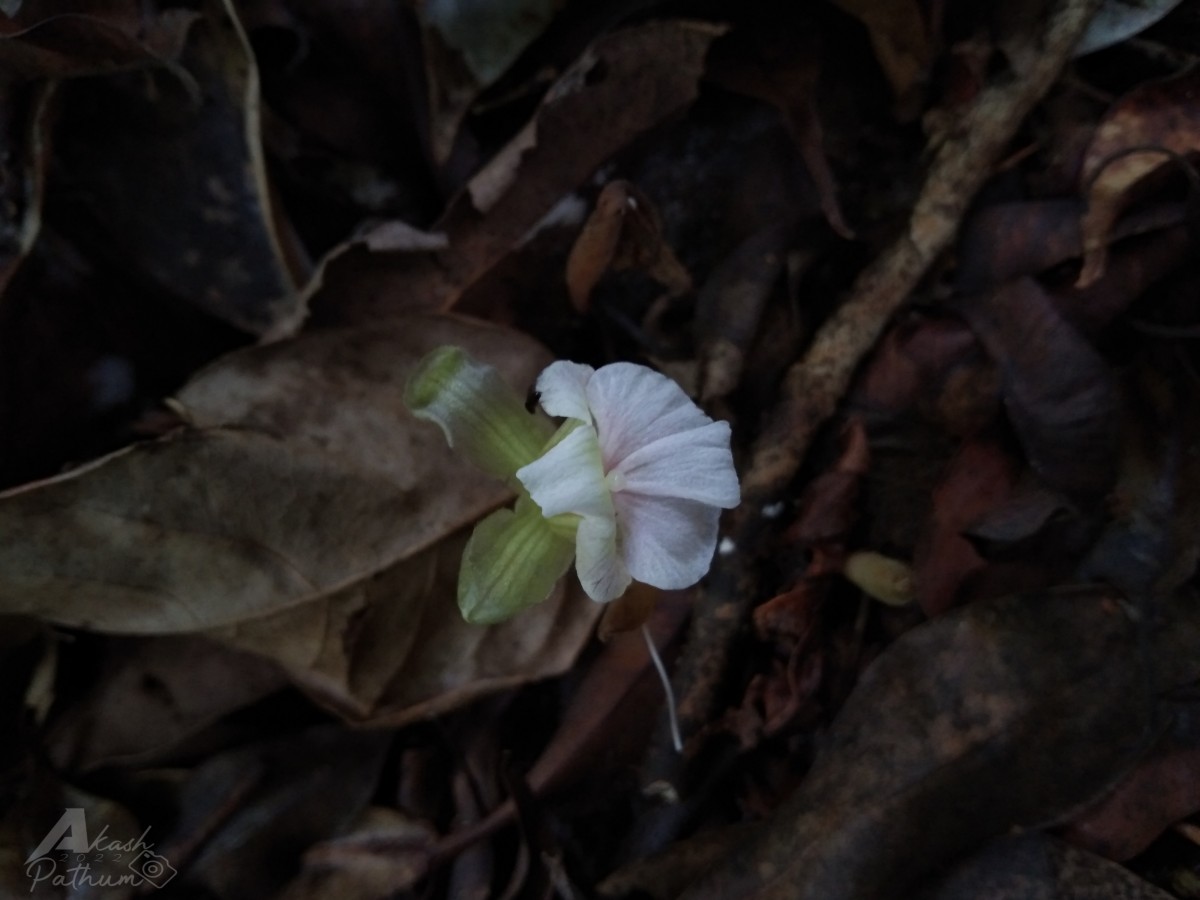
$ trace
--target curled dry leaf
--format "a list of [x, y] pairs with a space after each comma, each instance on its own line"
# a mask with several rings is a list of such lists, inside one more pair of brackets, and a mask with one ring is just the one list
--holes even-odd
[[778, 810], [763, 833], [736, 852], [682, 896], [691, 900], [740, 897], [845, 900], [901, 895], [912, 881], [992, 836], [1053, 821], [1104, 790], [1130, 767], [1150, 739], [1152, 712], [1146, 657], [1136, 651], [1140, 641], [1134, 619], [1113, 590], [1091, 586], [1019, 595], [973, 604], [905, 633], [868, 668], [834, 722], [815, 764], [793, 796]]
[[349, 718], [399, 718], [446, 708], [487, 690], [565, 669], [581, 646], [600, 607], [573, 595], [559, 597], [496, 631], [464, 626], [455, 607], [453, 587], [462, 535], [443, 547], [438, 543], [510, 497], [506, 488], [446, 452], [440, 431], [409, 416], [402, 399], [407, 372], [426, 352], [441, 344], [457, 344], [496, 366], [522, 394], [547, 360], [544, 350], [519, 334], [445, 317], [415, 317], [368, 329], [327, 332], [230, 355], [200, 374], [179, 393], [179, 403], [195, 427], [159, 441], [130, 448], [68, 475], [0, 495], [0, 589], [5, 609], [74, 627], [148, 634], [216, 629], [213, 636], [280, 661], [302, 686]]
[[1084, 259], [1078, 282], [1080, 287], [1086, 287], [1100, 278], [1105, 271], [1107, 251], [1113, 224], [1144, 182], [1151, 177], [1177, 168], [1176, 159], [1200, 153], [1200, 71], [1193, 68], [1181, 75], [1161, 81], [1140, 85], [1118, 100], [1099, 125], [1085, 156], [1080, 180], [1087, 192], [1088, 208], [1081, 221]]
[[965, 318], [1000, 370], [1002, 400], [1032, 467], [1048, 485], [1083, 503], [1096, 502], [1116, 480], [1117, 448], [1117, 398], [1111, 369], [1096, 350], [1059, 314], [1048, 294], [1032, 279], [1020, 279], [987, 294], [961, 298], [953, 306]]
[[[957, 288], [964, 292], [981, 291], [1020, 277], [1033, 276], [1080, 255], [1082, 251], [1080, 219], [1086, 207], [1075, 199], [1050, 199], [1002, 203], [985, 207], [972, 214], [964, 224], [958, 250]], [[1133, 211], [1115, 224], [1110, 238], [1116, 240], [1157, 231], [1181, 223], [1187, 214], [1184, 204], [1164, 203]]]
[[628, 181], [613, 181], [601, 190], [592, 213], [588, 218], [568, 257], [566, 275], [569, 296], [576, 309], [583, 313], [588, 308], [591, 292], [606, 270], [640, 269], [664, 286], [671, 296], [688, 291], [692, 283], [689, 274], [663, 239], [661, 221], [656, 208], [644, 194]]
[[307, 260], [273, 207], [261, 140], [258, 73], [250, 46], [228, 1], [209, 0], [201, 17], [191, 25], [179, 61], [188, 78], [162, 70], [72, 81], [61, 88], [64, 127], [56, 139], [62, 177], [85, 207], [98, 239], [110, 255], [168, 294], [180, 298], [241, 329], [259, 335], [278, 337], [298, 329], [306, 311], [296, 287], [308, 274]]

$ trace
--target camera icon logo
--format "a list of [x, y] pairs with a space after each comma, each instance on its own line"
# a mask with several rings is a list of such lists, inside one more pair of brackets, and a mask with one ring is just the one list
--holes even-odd
[[138, 875], [154, 888], [161, 888], [176, 876], [177, 871], [163, 856], [147, 849], [130, 861], [128, 868]]

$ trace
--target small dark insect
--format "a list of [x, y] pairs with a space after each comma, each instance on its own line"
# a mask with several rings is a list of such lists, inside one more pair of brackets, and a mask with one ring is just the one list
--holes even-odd
[[534, 411], [536, 406], [540, 400], [540, 393], [535, 388], [531, 387], [527, 395], [525, 406], [526, 411], [532, 414]]

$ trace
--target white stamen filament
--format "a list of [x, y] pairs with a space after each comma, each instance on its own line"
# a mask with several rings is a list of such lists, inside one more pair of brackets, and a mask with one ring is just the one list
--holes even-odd
[[647, 626], [643, 624], [641, 629], [652, 661], [660, 679], [665, 695], [669, 720], [669, 724], [674, 748], [677, 752], [682, 753], [683, 747], [677, 716], [675, 700], [672, 687], [664, 665], [659, 655], [653, 639]]

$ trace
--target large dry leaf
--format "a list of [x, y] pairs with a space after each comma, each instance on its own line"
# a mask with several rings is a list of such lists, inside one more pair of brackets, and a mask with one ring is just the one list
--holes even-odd
[[905, 885], [959, 854], [1011, 829], [1049, 823], [1101, 792], [1125, 772], [1150, 739], [1153, 707], [1148, 659], [1140, 653], [1136, 619], [1111, 589], [1083, 587], [1019, 595], [974, 604], [904, 634], [869, 668], [839, 714], [810, 773], [761, 835], [685, 895], [693, 900], [736, 897], [850, 900], [902, 895]]
[[1200, 116], [1197, 108], [1200, 74], [1191, 68], [1177, 77], [1141, 84], [1117, 101], [1098, 126], [1083, 161], [1081, 180], [1087, 192], [1088, 205], [1081, 222], [1084, 257], [1079, 286], [1088, 286], [1103, 276], [1107, 262], [1107, 248], [1115, 221], [1145, 183], [1159, 173], [1182, 168], [1182, 158], [1200, 153]]
[[419, 317], [379, 328], [307, 336], [294, 342], [232, 354], [198, 376], [178, 396], [197, 427], [156, 442], [131, 447], [74, 472], [0, 495], [0, 592], [4, 609], [72, 626], [128, 633], [189, 632], [237, 622], [341, 590], [418, 552], [506, 499], [506, 489], [449, 454], [438, 429], [415, 421], [406, 411], [401, 396], [407, 371], [425, 352], [443, 343], [456, 343], [498, 366], [515, 385], [528, 385], [547, 358], [535, 343], [516, 334], [449, 319]]

